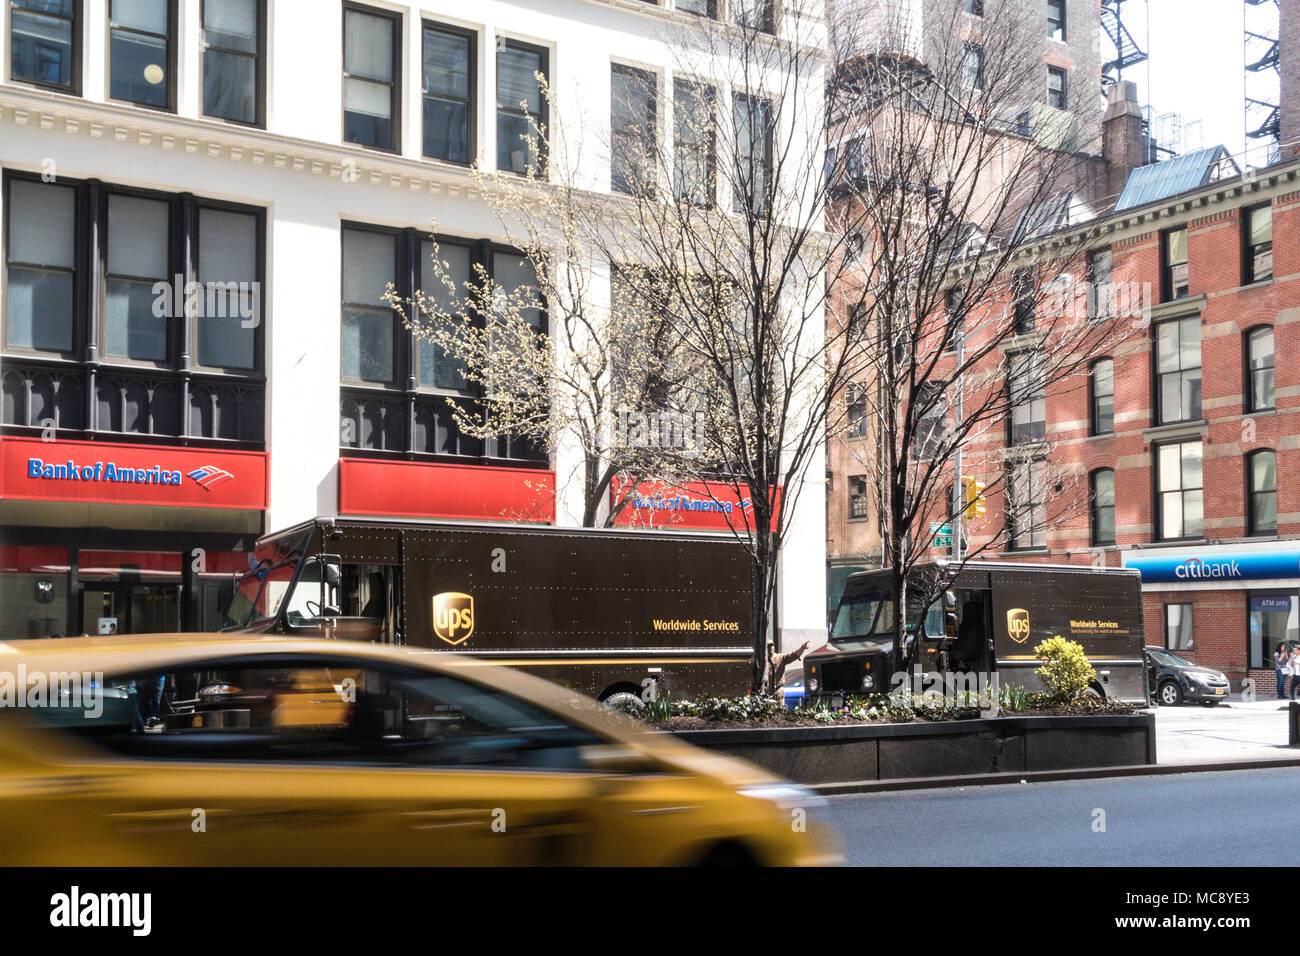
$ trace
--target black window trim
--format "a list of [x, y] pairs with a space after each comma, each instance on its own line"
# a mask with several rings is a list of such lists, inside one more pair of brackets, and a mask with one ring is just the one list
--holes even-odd
[[[1271, 281], [1275, 276], [1275, 270], [1270, 269], [1268, 277], [1257, 277], [1254, 273], [1254, 247], [1251, 241], [1251, 219], [1255, 212], [1268, 209], [1272, 220], [1272, 202], [1265, 202], [1242, 208], [1241, 212], [1242, 284], [1247, 285], [1259, 282]], [[1271, 238], [1269, 244], [1271, 249], [1274, 244]]]
[[[385, 153], [400, 154], [402, 150], [403, 105], [403, 49], [404, 17], [403, 12], [344, 0], [340, 12], [341, 36], [340, 105], [340, 141], [343, 145]], [[390, 95], [392, 142], [388, 147], [354, 142], [345, 138], [346, 82], [349, 77], [346, 68], [347, 33], [346, 25], [348, 11], [387, 19], [392, 23], [393, 35], [393, 78]], [[356, 77], [367, 82], [379, 82], [367, 77]]]
[[[610, 72], [612, 89], [614, 75], [620, 73], [635, 77], [647, 83], [650, 92], [649, 111], [650, 127], [648, 133], [657, 143], [660, 136], [660, 108], [661, 90], [660, 75], [650, 68], [612, 60]], [[615, 168], [617, 145], [619, 141], [617, 131], [611, 131], [611, 158], [610, 181], [612, 192], [627, 195], [633, 194], [628, 190], [619, 189], [615, 184], [616, 173]], [[611, 118], [615, 108], [611, 92]], [[674, 95], [677, 88], [674, 84]]]
[[[1004, 500], [1008, 505], [1005, 509], [1005, 518], [1007, 525], [1007, 551], [1024, 552], [1043, 551], [1047, 546], [1047, 458], [1042, 456], [1031, 456], [1007, 461], [1006, 486], [1004, 492]], [[1041, 509], [1043, 517], [1043, 525], [1039, 530], [1043, 538], [1043, 544], [1034, 543], [1035, 529], [1032, 524], [1032, 512], [1036, 509], [1033, 497], [1033, 468], [1041, 465], [1043, 472]], [[1028, 469], [1027, 476], [1030, 500], [1025, 507], [1015, 500], [1016, 471], [1020, 468]], [[1021, 532], [1018, 516], [1027, 507], [1031, 515], [1031, 527]], [[1029, 537], [1029, 543], [1021, 544], [1016, 541], [1023, 534]]]
[[[1067, 5], [1065, 0], [1047, 0], [1047, 12], [1048, 38], [1060, 42], [1068, 42], [1067, 14]], [[1054, 35], [1053, 26], [1059, 23], [1060, 37]], [[1054, 7], [1059, 13], [1059, 17], [1053, 17]]]
[[[167, 0], [168, 21], [166, 38], [167, 48], [166, 105], [159, 106], [113, 97], [111, 93], [112, 83], [112, 42], [114, 29], [111, 17], [111, 0], [107, 0], [105, 8], [105, 51], [106, 74], [105, 97], [108, 102], [124, 104], [143, 109], [172, 114], [178, 113], [177, 73], [179, 37], [178, 24], [178, 0]], [[158, 36], [154, 34], [122, 26], [120, 30], [137, 35]]]
[[1174, 266], [1168, 262], [1170, 239], [1174, 233], [1183, 232], [1188, 239], [1190, 238], [1188, 227], [1184, 225], [1160, 231], [1160, 239], [1161, 301], [1166, 302], [1178, 301], [1190, 297], [1190, 247], [1187, 252], [1188, 257], [1184, 262], [1176, 264], [1186, 266], [1188, 271], [1187, 291], [1175, 299], [1173, 292], [1172, 274]]
[[1272, 324], [1262, 323], [1249, 327], [1243, 334], [1243, 366], [1244, 394], [1248, 397], [1244, 413], [1248, 414], [1265, 411], [1272, 411], [1276, 409], [1276, 392], [1272, 405], [1260, 405], [1255, 392], [1254, 370], [1252, 364], [1252, 346], [1254, 335], [1267, 330], [1273, 336], [1273, 349], [1270, 354], [1271, 364], [1267, 367], [1273, 370], [1275, 378], [1273, 386], [1276, 390], [1276, 329]]
[[[1260, 447], [1250, 451], [1243, 458], [1244, 466], [1246, 517], [1246, 534], [1250, 537], [1274, 537], [1278, 536], [1277, 519], [1277, 450], [1270, 447]], [[1262, 490], [1254, 488], [1254, 461], [1260, 454], [1271, 454], [1274, 460], [1274, 484], [1272, 490]], [[1257, 517], [1254, 498], [1258, 494], [1272, 494], [1274, 501], [1274, 528], [1261, 530], [1257, 526]]]
[[[1088, 387], [1090, 430], [1090, 436], [1094, 437], [1105, 436], [1111, 436], [1115, 435], [1114, 408], [1114, 400], [1116, 394], [1114, 380], [1114, 360], [1112, 356], [1107, 355], [1096, 358], [1089, 364], [1088, 373]], [[1110, 396], [1112, 400], [1111, 419], [1111, 427], [1105, 431], [1100, 430], [1097, 401], [1102, 395], [1096, 391], [1096, 370], [1103, 362], [1110, 363], [1111, 371], [1111, 389]]]
[[[1048, 74], [1048, 84], [1047, 88], [1049, 104], [1055, 109], [1068, 110], [1069, 106], [1069, 73], [1064, 67], [1047, 66]], [[1051, 99], [1055, 91], [1052, 88], [1052, 80], [1059, 76], [1060, 80], [1060, 105], [1051, 104]]]
[[[81, 96], [82, 92], [84, 10], [84, 0], [72, 0], [71, 29], [72, 61], [70, 65], [71, 82], [67, 85], [47, 83], [14, 75], [13, 69], [12, 46], [13, 14], [14, 5], [13, 0], [9, 0], [7, 14], [7, 46], [5, 54], [7, 62], [7, 77], [10, 82], [47, 90]], [[33, 11], [43, 15], [64, 19], [61, 15], [39, 10]]]
[[[199, 53], [199, 114], [208, 119], [248, 128], [266, 129], [268, 25], [268, 0], [256, 0], [258, 7], [258, 35], [257, 52], [253, 54], [208, 43], [206, 37], [206, 32], [203, 27], [208, 0], [201, 0], [199, 15], [199, 25], [201, 37]], [[203, 110], [203, 89], [206, 52], [210, 49], [245, 57], [253, 56], [256, 63], [255, 98], [255, 120], [250, 122], [209, 114]]]
[[[1117, 530], [1115, 522], [1115, 469], [1111, 467], [1101, 467], [1092, 470], [1089, 474], [1090, 515], [1090, 540], [1093, 547], [1114, 546], [1117, 542]], [[1110, 474], [1112, 502], [1108, 507], [1111, 513], [1111, 538], [1103, 539], [1099, 534], [1098, 514], [1101, 507], [1097, 502], [1097, 480], [1103, 473]]]
[[[480, 109], [478, 76], [479, 54], [479, 32], [471, 28], [458, 26], [423, 17], [421, 21], [421, 53], [419, 90], [421, 99], [421, 158], [467, 167], [475, 163], [478, 147], [478, 120]], [[469, 56], [467, 66], [468, 85], [466, 102], [467, 118], [467, 158], [464, 163], [432, 156], [424, 151], [424, 135], [423, 102], [427, 95], [423, 88], [423, 40], [426, 30], [459, 37], [468, 40]], [[451, 99], [441, 94], [437, 94], [438, 98]]]
[[[1169, 601], [1162, 604], [1162, 626], [1163, 650], [1174, 653], [1195, 653], [1195, 635], [1194, 602], [1188, 601]], [[1185, 607], [1191, 615], [1191, 639], [1190, 646], [1186, 648], [1169, 647], [1169, 611], [1170, 607]]]
[[[552, 81], [551, 64], [551, 52], [548, 47], [516, 39], [498, 33], [498, 55], [506, 48], [540, 55], [541, 71], [548, 84]], [[511, 115], [527, 117], [533, 115], [514, 107], [502, 107], [499, 102], [500, 77], [498, 72], [496, 76], [497, 87], [493, 92], [494, 109], [493, 114], [494, 130], [499, 127], [498, 118], [503, 109]], [[549, 179], [547, 137], [540, 137], [538, 144], [538, 167], [536, 171], [536, 178], [543, 180]], [[537, 119], [538, 126], [544, 130], [549, 130], [549, 100], [544, 94], [539, 94], [539, 113]], [[493, 167], [499, 172], [508, 172], [525, 178], [527, 173], [517, 173], [512, 170], [500, 168], [499, 159], [493, 159]], [[496, 143], [496, 148], [499, 154], [500, 144]]]
[[[1180, 367], [1175, 371], [1162, 373], [1159, 369], [1159, 327], [1171, 324], [1179, 324], [1190, 319], [1195, 319], [1200, 326], [1202, 335], [1198, 338], [1198, 355], [1200, 360], [1195, 369], [1201, 373], [1203, 386], [1204, 380], [1204, 332], [1202, 316], [1198, 313], [1185, 313], [1151, 324], [1151, 347], [1152, 391], [1154, 408], [1153, 425], [1162, 426], [1183, 424], [1202, 420], [1204, 413], [1204, 398], [1201, 399], [1201, 409], [1194, 417], [1165, 420], [1163, 402], [1162, 375], [1181, 375], [1192, 370], [1192, 367]], [[1181, 357], [1181, 332], [1179, 352]]]
[[[189, 370], [208, 375], [219, 375], [234, 381], [264, 382], [267, 376], [265, 367], [266, 289], [266, 208], [259, 206], [197, 196], [190, 193], [175, 193], [100, 182], [60, 178], [54, 185], [75, 190], [73, 348], [69, 353], [7, 345], [7, 326], [4, 342], [0, 342], [0, 355], [78, 364], [93, 360], [99, 367], [182, 373]], [[176, 316], [169, 317], [167, 357], [161, 362], [108, 355], [106, 348], [106, 326], [103, 320], [108, 278], [107, 252], [110, 241], [107, 229], [108, 203], [114, 195], [166, 203], [168, 210], [168, 285], [177, 273], [198, 282], [199, 244], [199, 214], [205, 209], [251, 215], [256, 219], [257, 248], [255, 258], [259, 291], [259, 321], [254, 333], [254, 369], [203, 365], [198, 361], [197, 336], [199, 316], [188, 317], [186, 331], [178, 328]], [[7, 240], [12, 206], [8, 199], [12, 181], [45, 182], [39, 173], [5, 169], [3, 180], [4, 212], [3, 230]], [[0, 265], [3, 269], [3, 292], [8, 293], [9, 242]], [[99, 238], [100, 256], [93, 262], [90, 247], [92, 225]], [[89, 341], [90, 310], [100, 317], [94, 343]], [[92, 224], [89, 192], [93, 189], [99, 196], [96, 222]], [[194, 212], [187, 225], [185, 210], [188, 205]], [[181, 342], [189, 340], [189, 352], [181, 352]]]
[[[1179, 475], [1180, 486], [1178, 492], [1182, 497], [1190, 490], [1200, 490], [1202, 494], [1202, 533], [1177, 537], [1167, 536], [1164, 526], [1164, 510], [1162, 506], [1162, 492], [1160, 488], [1160, 453], [1163, 448], [1172, 446], [1179, 447], [1188, 444], [1203, 444], [1199, 436], [1152, 444], [1152, 481], [1154, 493], [1156, 540], [1160, 542], [1195, 541], [1203, 540], [1204, 534], [1204, 457], [1202, 453], [1202, 476], [1199, 488], [1183, 487], [1181, 483], [1181, 452], [1180, 452]], [[1182, 511], [1185, 525], [1186, 512], [1185, 508], [1185, 496]]]

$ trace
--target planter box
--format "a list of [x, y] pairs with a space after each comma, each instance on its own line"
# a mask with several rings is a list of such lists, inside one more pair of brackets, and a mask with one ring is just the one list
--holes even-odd
[[674, 732], [682, 741], [742, 758], [797, 783], [824, 784], [885, 780], [1156, 764], [1155, 715], [1146, 713], [1129, 715], [1081, 716], [1001, 717], [956, 721], [765, 729], [684, 730]]

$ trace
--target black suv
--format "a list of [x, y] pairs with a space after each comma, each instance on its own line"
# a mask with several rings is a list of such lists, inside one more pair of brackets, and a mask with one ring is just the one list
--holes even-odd
[[1187, 702], [1214, 706], [1229, 696], [1230, 688], [1229, 681], [1223, 673], [1191, 662], [1171, 651], [1160, 647], [1144, 647], [1149, 689], [1153, 699], [1163, 705], [1172, 706]]

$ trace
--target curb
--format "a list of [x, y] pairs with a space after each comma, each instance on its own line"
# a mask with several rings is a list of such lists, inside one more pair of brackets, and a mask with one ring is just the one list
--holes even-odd
[[982, 786], [1120, 777], [1294, 767], [1300, 767], [1300, 757], [1264, 760], [1168, 765], [1138, 765], [1073, 769], [1069, 770], [1014, 772], [940, 777], [853, 781], [802, 785], [807, 789], [824, 796], [904, 790]]

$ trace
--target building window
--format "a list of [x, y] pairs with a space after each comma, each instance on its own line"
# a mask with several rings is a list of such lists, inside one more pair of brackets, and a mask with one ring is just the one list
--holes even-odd
[[853, 384], [848, 387], [846, 400], [848, 413], [848, 437], [853, 440], [867, 437], [867, 417], [868, 413], [865, 387], [858, 384]]
[[688, 83], [679, 80], [674, 82], [674, 172], [675, 194], [677, 200], [704, 208], [712, 207], [714, 200], [716, 124], [716, 93], [711, 86]]
[[[464, 393], [471, 392], [470, 384], [464, 373], [464, 364], [423, 336], [417, 336], [416, 361], [417, 365], [416, 378], [421, 388]], [[473, 267], [474, 251], [470, 245], [446, 241], [438, 241], [438, 256], [443, 265], [441, 272], [454, 283], [458, 296], [463, 298], [473, 286], [475, 275]], [[433, 242], [423, 238], [420, 243], [420, 291], [443, 312], [450, 313], [454, 305], [451, 292], [433, 271]]]
[[1048, 67], [1048, 78], [1047, 89], [1049, 106], [1061, 110], [1067, 109], [1068, 98], [1067, 93], [1067, 73], [1064, 69], [1053, 67]]
[[1099, 469], [1091, 474], [1091, 515], [1092, 543], [1097, 546], [1115, 544], [1115, 498], [1114, 471], [1110, 469]]
[[869, 499], [868, 495], [869, 485], [867, 476], [849, 476], [849, 518], [854, 520], [865, 519], [869, 517]]
[[962, 0], [962, 8], [963, 12], [977, 16], [983, 16], [983, 0]]
[[174, 0], [109, 0], [109, 97], [163, 110], [174, 110], [174, 44], [176, 17]]
[[539, 133], [545, 125], [546, 109], [542, 87], [536, 74], [548, 77], [548, 55], [544, 49], [508, 40], [498, 44], [497, 63], [497, 169], [533, 176], [540, 176], [545, 157], [538, 154], [545, 149]]
[[51, 418], [61, 430], [259, 442], [263, 440], [262, 336], [264, 243], [264, 211], [251, 207], [67, 181], [45, 184], [33, 176], [5, 176], [4, 350], [3, 424], [38, 428]]
[[1159, 499], [1159, 537], [1163, 540], [1192, 539], [1202, 537], [1203, 527], [1202, 443], [1199, 439], [1185, 442], [1160, 445], [1157, 449], [1157, 491]]
[[344, 380], [383, 384], [395, 384], [395, 341], [397, 320], [393, 311], [383, 299], [387, 284], [397, 280], [397, 237], [392, 233], [346, 228], [343, 232], [343, 306], [341, 326], [341, 375]]
[[156, 315], [154, 285], [159, 282], [167, 283], [173, 273], [169, 260], [169, 228], [170, 208], [167, 202], [116, 194], [108, 196], [108, 228], [107, 277], [104, 310], [105, 354], [111, 358], [160, 363], [167, 362], [169, 325], [166, 315]]
[[203, 43], [202, 66], [203, 114], [249, 125], [263, 126], [263, 65], [265, 57], [262, 42], [264, 18], [264, 7], [261, 0], [202, 0]]
[[344, 67], [343, 140], [347, 142], [395, 152], [399, 150], [399, 123], [395, 121], [400, 101], [400, 51], [401, 15], [383, 13], [367, 8], [344, 7]]
[[1165, 645], [1168, 650], [1177, 651], [1194, 651], [1193, 607], [1192, 603], [1165, 604]]
[[946, 352], [955, 351], [964, 340], [965, 301], [965, 291], [961, 288], [953, 288], [946, 291], [944, 298], [944, 306], [943, 321], [944, 321], [942, 350]]
[[1107, 358], [1098, 360], [1092, 364], [1089, 383], [1090, 393], [1091, 426], [1093, 435], [1102, 435], [1114, 433], [1114, 379], [1113, 360]]
[[1047, 0], [1047, 30], [1049, 38], [1064, 42], [1066, 38], [1066, 0]]
[[1269, 326], [1261, 326], [1247, 332], [1247, 348], [1248, 410], [1255, 411], [1271, 409], [1275, 407], [1274, 330]]
[[774, 33], [774, 0], [733, 0], [737, 24], [768, 34]]
[[1156, 326], [1156, 357], [1158, 412], [1158, 424], [1164, 424], [1197, 420], [1201, 418], [1201, 322], [1198, 316], [1162, 322]]
[[475, 151], [473, 143], [474, 119], [474, 82], [476, 34], [426, 22], [423, 27], [422, 46], [422, 92], [423, 156], [467, 165]]
[[1189, 294], [1187, 228], [1183, 228], [1167, 231], [1162, 234], [1163, 273], [1162, 279], [1164, 300], [1171, 301], [1185, 297]]
[[946, 435], [946, 408], [940, 385], [933, 383], [923, 383], [918, 390], [913, 438], [913, 452], [918, 460], [926, 461], [940, 457]]
[[1045, 356], [1040, 350], [1026, 350], [1008, 356], [1009, 374], [1008, 378], [1009, 398], [1011, 408], [1009, 440], [1012, 445], [1044, 441], [1046, 436], [1045, 413]]
[[704, 17], [712, 18], [716, 17], [716, 0], [676, 0], [675, 9], [678, 11]]
[[5, 311], [5, 347], [50, 352], [73, 353], [76, 323], [75, 291], [78, 277], [76, 246], [78, 214], [78, 191], [73, 187], [10, 178], [5, 205], [7, 213]]
[[984, 86], [983, 62], [984, 58], [982, 45], [973, 43], [965, 43], [961, 68], [962, 83], [966, 89], [982, 90]]
[[733, 211], [742, 213], [747, 207], [754, 215], [762, 215], [769, 205], [768, 191], [771, 187], [773, 138], [771, 104], [765, 99], [737, 94], [734, 101], [737, 170], [734, 179]]
[[1248, 521], [1249, 533], [1253, 535], [1272, 535], [1277, 533], [1276, 453], [1272, 450], [1262, 449], [1250, 453], [1246, 458], [1246, 470], [1248, 481], [1249, 510]]
[[1088, 283], [1087, 298], [1088, 316], [1093, 319], [1103, 319], [1111, 316], [1113, 303], [1113, 289], [1112, 254], [1110, 248], [1089, 252], [1087, 264], [1087, 279]]
[[631, 194], [641, 193], [653, 184], [655, 165], [654, 160], [657, 142], [657, 78], [648, 71], [616, 64], [611, 69], [611, 187], [614, 191]]
[[1246, 211], [1245, 248], [1245, 274], [1244, 279], [1246, 283], [1262, 281], [1273, 277], [1272, 224], [1272, 214], [1271, 205], [1263, 205]]
[[1042, 460], [1019, 463], [1013, 467], [1007, 491], [1007, 513], [1010, 526], [1010, 546], [1014, 550], [1046, 547], [1046, 462]]
[[79, 85], [80, 23], [81, 0], [10, 0], [10, 48], [9, 71], [11, 80], [28, 82], [76, 93]]
[[1012, 291], [1014, 306], [1015, 334], [1020, 336], [1034, 332], [1036, 321], [1036, 294], [1032, 269], [1016, 269], [1012, 276]]

